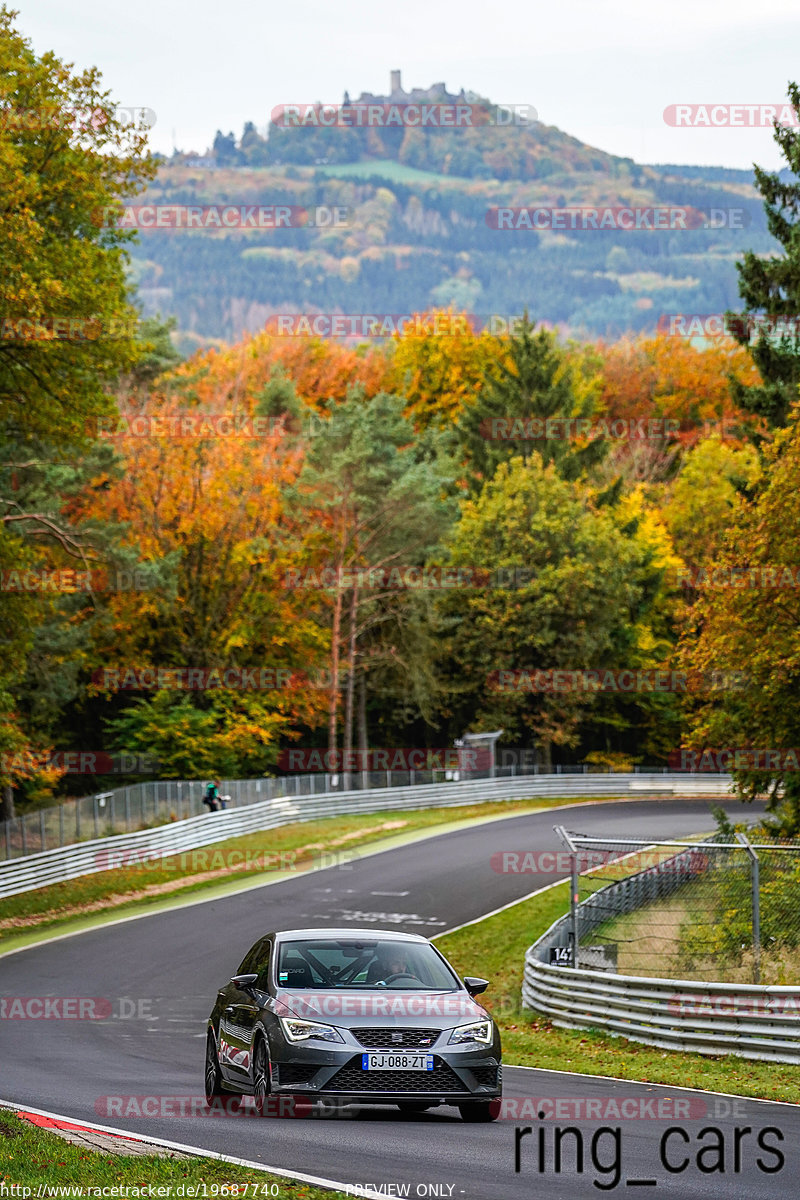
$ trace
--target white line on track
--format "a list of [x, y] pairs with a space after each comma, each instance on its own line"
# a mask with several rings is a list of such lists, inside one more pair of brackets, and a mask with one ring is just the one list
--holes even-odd
[[192, 1145], [137, 1135], [126, 1130], [106, 1126], [27, 1105], [0, 1099], [0, 1106], [16, 1112], [27, 1112], [70, 1124], [78, 1125], [94, 1131], [118, 1135], [159, 1148], [178, 1150], [199, 1157], [213, 1159], [318, 1186], [351, 1193], [358, 1187], [357, 1194], [370, 1200], [386, 1200], [386, 1193], [356, 1185], [277, 1167], [200, 1148]]

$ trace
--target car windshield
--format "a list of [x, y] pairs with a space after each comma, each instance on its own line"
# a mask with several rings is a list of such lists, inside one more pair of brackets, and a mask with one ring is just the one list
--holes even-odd
[[391, 940], [321, 939], [286, 942], [280, 946], [277, 968], [277, 979], [279, 987], [291, 989], [324, 989], [339, 988], [455, 991], [459, 986], [458, 979], [429, 944], [421, 943], [404, 943]]

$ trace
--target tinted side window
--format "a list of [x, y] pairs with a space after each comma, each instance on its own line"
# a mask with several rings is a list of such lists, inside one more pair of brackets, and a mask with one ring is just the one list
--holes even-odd
[[268, 990], [270, 957], [272, 948], [269, 940], [265, 939], [259, 945], [258, 949], [259, 953], [254, 959], [252, 966], [249, 967], [249, 971], [257, 974], [258, 978], [255, 986], [264, 991]]
[[245, 974], [254, 973], [258, 970], [256, 965], [261, 959], [266, 951], [267, 957], [269, 950], [269, 942], [262, 938], [253, 946], [247, 954], [237, 970], [237, 974]]

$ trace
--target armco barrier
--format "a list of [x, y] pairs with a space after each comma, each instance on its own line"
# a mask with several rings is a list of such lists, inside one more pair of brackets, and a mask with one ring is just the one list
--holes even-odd
[[530, 950], [526, 956], [523, 989], [523, 1006], [545, 1013], [555, 1025], [569, 1028], [598, 1029], [661, 1048], [714, 1055], [732, 1053], [744, 1058], [800, 1064], [800, 987], [763, 987], [745, 984], [710, 984], [691, 981], [617, 975], [599, 971], [547, 965], [530, 957]]
[[0, 863], [0, 898], [104, 870], [128, 850], [139, 859], [176, 854], [249, 833], [276, 828], [283, 825], [337, 815], [454, 806], [540, 796], [635, 796], [647, 791], [679, 795], [723, 795], [729, 792], [731, 780], [728, 775], [640, 774], [521, 775], [511, 778], [496, 778], [301, 796], [283, 796], [232, 809], [192, 817], [147, 830], [83, 842]]
[[[568, 1028], [596, 1029], [662, 1048], [713, 1055], [729, 1053], [756, 1060], [800, 1064], [800, 986], [768, 986], [716, 983], [623, 975], [580, 967], [549, 965], [549, 949], [571, 945], [571, 917], [569, 913], [555, 922], [526, 952], [522, 992], [523, 1007], [543, 1012], [555, 1025]], [[629, 911], [666, 895], [698, 872], [695, 848], [599, 890], [579, 906], [581, 931], [588, 932], [608, 918], [607, 900], [610, 894]]]

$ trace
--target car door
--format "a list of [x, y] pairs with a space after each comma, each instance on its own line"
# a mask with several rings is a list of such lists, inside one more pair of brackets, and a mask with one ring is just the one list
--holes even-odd
[[261, 993], [265, 988], [270, 959], [271, 942], [269, 938], [263, 938], [251, 950], [241, 965], [237, 974], [258, 974], [259, 978], [253, 988], [245, 990], [231, 982], [225, 990], [223, 1007], [220, 1018], [220, 1030], [218, 1055], [222, 1076], [231, 1084], [247, 1083], [250, 1079], [253, 1037], [260, 1010], [260, 1000], [266, 999]]

